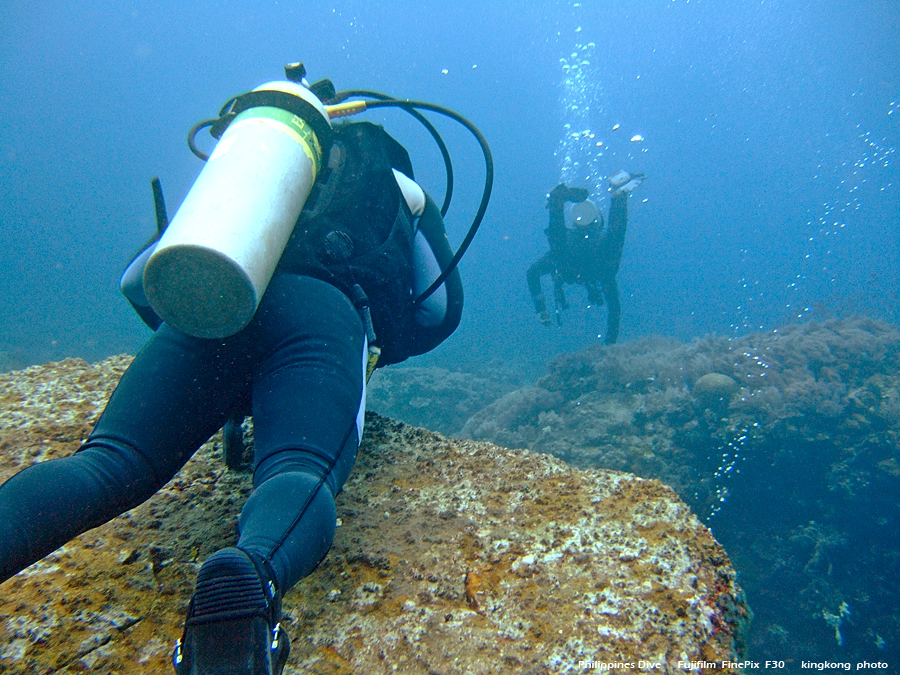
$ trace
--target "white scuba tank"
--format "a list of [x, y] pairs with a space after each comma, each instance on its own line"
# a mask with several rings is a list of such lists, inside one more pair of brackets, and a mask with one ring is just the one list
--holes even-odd
[[587, 227], [600, 219], [600, 214], [595, 204], [590, 200], [584, 200], [584, 201], [573, 204], [570, 211], [570, 215], [574, 224], [579, 227]]
[[148, 302], [162, 319], [179, 330], [200, 338], [223, 338], [238, 332], [250, 322], [273, 274], [318, 173], [327, 144], [330, 121], [322, 102], [305, 87], [293, 82], [282, 81], [265, 84], [247, 95], [248, 105], [230, 123], [143, 269], [143, 285]]

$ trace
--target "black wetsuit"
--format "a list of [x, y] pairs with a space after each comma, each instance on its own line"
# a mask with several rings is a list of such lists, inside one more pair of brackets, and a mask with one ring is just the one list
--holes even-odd
[[551, 249], [529, 268], [526, 275], [529, 289], [538, 312], [546, 310], [540, 281], [543, 276], [552, 275], [556, 302], [560, 310], [567, 307], [564, 291], [564, 284], [579, 284], [585, 287], [590, 303], [600, 305], [605, 300], [608, 308], [607, 329], [604, 340], [606, 344], [614, 344], [618, 337], [621, 318], [621, 305], [616, 278], [621, 262], [627, 226], [627, 193], [614, 194], [611, 199], [608, 227], [604, 228], [602, 221], [583, 228], [568, 228], [565, 223], [564, 206], [566, 200], [552, 193], [549, 202], [549, 227], [545, 230]]
[[[353, 465], [363, 426], [367, 333], [359, 308], [347, 298], [354, 283], [362, 286], [372, 307], [375, 332], [390, 363], [432, 348], [457, 327], [462, 301], [458, 271], [421, 307], [410, 302], [414, 293], [428, 285], [451, 256], [437, 206], [428, 198], [421, 213], [412, 213], [392, 168], [412, 173], [407, 161], [373, 159], [359, 172], [353, 144], [361, 141], [368, 157], [376, 150], [391, 156], [399, 145], [374, 125], [350, 127], [334, 144], [347, 152], [343, 160], [333, 162], [330, 190], [323, 179], [316, 189], [330, 197], [311, 197], [297, 225], [310, 235], [292, 238], [250, 324], [232, 337], [210, 340], [191, 337], [163, 323], [127, 369], [90, 436], [75, 455], [30, 466], [0, 486], [0, 581], [5, 580], [81, 533], [99, 525], [148, 499], [174, 476], [198, 448], [236, 411], [254, 415], [254, 489], [240, 515], [238, 546], [265, 561], [281, 594], [316, 567], [330, 548], [335, 529], [335, 500]], [[366, 228], [365, 235], [352, 241], [358, 250], [336, 256], [326, 237], [337, 231], [353, 232], [355, 226]], [[365, 241], [373, 228], [382, 230], [381, 240]], [[348, 201], [360, 206], [342, 220]], [[317, 247], [332, 256], [311, 260]], [[367, 195], [352, 195], [353, 190], [369, 190]]]
[[279, 273], [272, 280], [251, 323], [237, 335], [219, 341], [190, 337], [163, 324], [126, 371], [91, 435], [74, 456], [32, 465], [0, 487], [0, 578], [5, 579], [49, 553], [78, 534], [103, 523], [150, 498], [177, 473], [198, 448], [223, 425], [230, 410], [248, 395], [253, 404], [255, 461], [254, 490], [240, 517], [240, 546], [257, 551], [271, 562], [282, 588], [287, 588], [313, 569], [329, 548], [335, 525], [334, 495], [339, 491], [353, 464], [359, 438], [364, 376], [365, 329], [353, 304], [336, 288], [318, 279]]

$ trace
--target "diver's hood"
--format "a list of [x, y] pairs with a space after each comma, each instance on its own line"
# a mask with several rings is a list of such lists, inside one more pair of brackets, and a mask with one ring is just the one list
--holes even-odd
[[589, 226], [595, 221], [599, 221], [600, 215], [596, 205], [591, 200], [587, 200], [574, 204], [571, 208], [570, 214], [575, 225], [579, 227], [585, 227]]

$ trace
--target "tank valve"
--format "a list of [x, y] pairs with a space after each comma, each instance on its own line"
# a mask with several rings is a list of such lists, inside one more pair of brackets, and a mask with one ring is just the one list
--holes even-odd
[[292, 82], [301, 84], [307, 73], [305, 68], [302, 62], [296, 62], [294, 63], [286, 64], [284, 68], [286, 79]]

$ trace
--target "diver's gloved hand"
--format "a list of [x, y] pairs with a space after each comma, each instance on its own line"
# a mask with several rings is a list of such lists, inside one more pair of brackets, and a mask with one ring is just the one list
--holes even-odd
[[568, 187], [562, 183], [552, 189], [547, 195], [547, 208], [549, 209], [555, 206], [561, 206], [566, 200], [565, 196], [568, 192]]
[[561, 183], [551, 190], [547, 197], [548, 201], [547, 209], [554, 205], [561, 205], [566, 202], [582, 202], [586, 200], [591, 193], [586, 188], [574, 187], [570, 187], [563, 183]]
[[576, 187], [570, 187], [568, 190], [567, 201], [575, 203], [584, 202], [589, 197], [590, 193], [586, 188]]
[[610, 185], [613, 189], [614, 196], [629, 193], [642, 184], [646, 176], [642, 173], [632, 173], [622, 170], [609, 178]]
[[549, 312], [546, 309], [538, 313], [538, 319], [541, 324], [545, 326], [551, 326], [552, 322]]
[[244, 550], [234, 547], [217, 551], [201, 567], [195, 591], [192, 597], [183, 637], [177, 644], [172, 657], [176, 675], [281, 675], [288, 656], [290, 647], [287, 635], [280, 623], [281, 610], [280, 595], [263, 563]]

